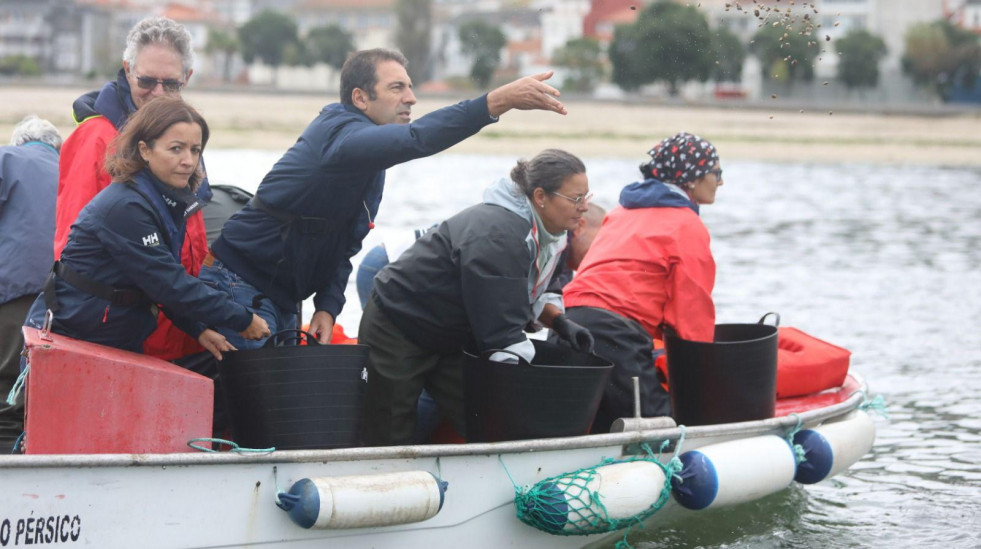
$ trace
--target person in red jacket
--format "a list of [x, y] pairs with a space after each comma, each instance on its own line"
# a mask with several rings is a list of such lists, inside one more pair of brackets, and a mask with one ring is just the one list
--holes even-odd
[[[164, 95], [178, 97], [191, 76], [194, 57], [190, 34], [184, 27], [169, 19], [161, 17], [149, 17], [138, 22], [128, 33], [121, 67], [116, 79], [105, 84], [102, 88], [79, 97], [73, 104], [73, 116], [78, 126], [63, 144], [60, 158], [55, 230], [54, 255], [57, 260], [67, 243], [71, 227], [80, 212], [97, 193], [112, 183], [104, 165], [107, 151], [111, 143], [131, 115], [151, 99]], [[198, 200], [189, 207], [194, 212], [188, 216], [181, 262], [189, 274], [197, 276], [208, 250], [206, 232], [201, 209], [212, 197], [206, 176], [196, 193]], [[162, 313], [158, 318], [158, 328], [144, 343], [144, 354], [170, 360], [204, 351], [198, 342], [177, 328]]]
[[715, 278], [715, 265], [709, 245], [709, 234], [699, 216], [699, 206], [714, 203], [716, 191], [723, 183], [717, 149], [706, 140], [688, 133], [680, 133], [658, 143], [649, 153], [651, 160], [640, 166], [644, 181], [631, 183], [622, 189], [618, 207], [610, 211], [572, 281], [563, 290], [567, 317], [587, 329], [594, 335], [596, 354], [612, 361], [615, 366], [592, 428], [593, 433], [607, 432], [615, 418], [634, 416], [633, 377], [639, 377], [641, 386], [641, 412], [644, 417], [667, 415], [670, 410], [668, 395], [658, 382], [654, 366], [655, 355], [653, 339], [662, 339], [662, 327], [668, 325], [681, 337], [688, 340], [713, 341], [716, 312], [711, 295]]

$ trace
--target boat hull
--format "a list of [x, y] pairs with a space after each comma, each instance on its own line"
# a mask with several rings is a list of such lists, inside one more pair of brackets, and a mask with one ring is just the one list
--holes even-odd
[[[844, 418], [864, 401], [863, 393], [855, 392], [830, 405], [768, 420], [687, 428], [677, 427], [576, 437], [499, 443], [291, 451], [254, 454], [214, 453], [82, 455], [20, 455], [0, 457], [4, 494], [0, 501], [0, 547], [33, 544], [84, 544], [96, 547], [238, 547], [268, 544], [279, 547], [355, 548], [459, 546], [464, 547], [579, 547], [600, 542], [610, 533], [585, 536], [555, 536], [525, 525], [515, 517], [514, 491], [554, 476], [600, 464], [605, 460], [640, 454], [669, 441], [661, 461], [665, 465], [679, 447], [683, 452], [717, 443], [761, 435], [786, 435], [799, 424], [810, 427]], [[423, 470], [448, 483], [442, 508], [434, 517], [421, 522], [380, 527], [347, 529], [306, 529], [297, 525], [276, 504], [278, 495], [303, 478], [368, 475]], [[671, 500], [646, 523], [656, 525], [691, 512]]]

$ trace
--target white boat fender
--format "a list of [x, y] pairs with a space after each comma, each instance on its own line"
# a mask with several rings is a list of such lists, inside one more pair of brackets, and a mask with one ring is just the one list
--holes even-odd
[[374, 527], [414, 523], [430, 519], [437, 514], [442, 507], [448, 483], [425, 471], [408, 471], [373, 475], [303, 478], [293, 484], [287, 493], [279, 493], [277, 505], [286, 511], [292, 521], [303, 528], [332, 529]]
[[549, 533], [563, 535], [583, 535], [608, 532], [636, 523], [638, 517], [658, 510], [669, 497], [669, 489], [663, 465], [652, 460], [635, 460], [610, 463], [543, 480], [532, 487], [517, 494], [515, 500], [519, 520]]
[[676, 501], [685, 508], [697, 510], [751, 501], [784, 489], [793, 481], [796, 468], [796, 455], [787, 440], [775, 435], [765, 435], [712, 444], [686, 452], [680, 456], [682, 471], [672, 479], [672, 493]]
[[800, 464], [794, 479], [803, 484], [814, 484], [831, 477], [847, 469], [864, 455], [871, 450], [875, 437], [875, 428], [873, 419], [866, 412], [859, 410], [841, 421], [824, 424], [814, 428], [801, 430], [794, 435], [794, 442], [803, 448], [806, 460]]

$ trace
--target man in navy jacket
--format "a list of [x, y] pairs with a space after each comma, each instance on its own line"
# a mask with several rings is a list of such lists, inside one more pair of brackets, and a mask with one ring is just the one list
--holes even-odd
[[[329, 343], [335, 319], [345, 303], [344, 292], [352, 268], [351, 261], [371, 227], [382, 197], [386, 169], [402, 162], [435, 154], [471, 136], [509, 110], [548, 110], [566, 115], [566, 109], [557, 98], [560, 92], [543, 82], [552, 76], [550, 72], [513, 81], [480, 97], [442, 108], [411, 122], [411, 107], [416, 103], [403, 54], [392, 50], [376, 49], [356, 52], [344, 65], [341, 75], [341, 103], [327, 104], [262, 181], [252, 201], [225, 224], [199, 276], [232, 294], [237, 301], [250, 307], [267, 321], [272, 332], [296, 327], [297, 304], [313, 294], [315, 310], [309, 327], [321, 343]], [[257, 348], [262, 342], [243, 340], [238, 334], [222, 332], [239, 349]]]

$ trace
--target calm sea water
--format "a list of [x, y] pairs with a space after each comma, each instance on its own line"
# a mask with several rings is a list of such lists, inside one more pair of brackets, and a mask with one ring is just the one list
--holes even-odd
[[[852, 365], [887, 402], [889, 417], [877, 419], [878, 436], [872, 453], [841, 476], [808, 488], [796, 486], [753, 504], [695, 515], [663, 530], [639, 530], [629, 538], [637, 548], [727, 547], [922, 547], [981, 547], [981, 235], [981, 169], [847, 165], [774, 164], [725, 162], [725, 181], [715, 204], [702, 209], [718, 267], [715, 297], [719, 322], [754, 322], [769, 310], [780, 313], [783, 325], [796, 327], [853, 351]], [[375, 229], [365, 242], [366, 250], [379, 242], [405, 239], [414, 228], [427, 226], [479, 201], [485, 185], [509, 172], [516, 158], [445, 154], [389, 169], [387, 189]], [[254, 190], [280, 152], [209, 150], [207, 154], [211, 180]], [[631, 161], [591, 157], [582, 153], [598, 205], [614, 207], [620, 187], [636, 178], [640, 157]], [[349, 305], [338, 319], [350, 334], [356, 333], [359, 313], [353, 282], [347, 293]]]

